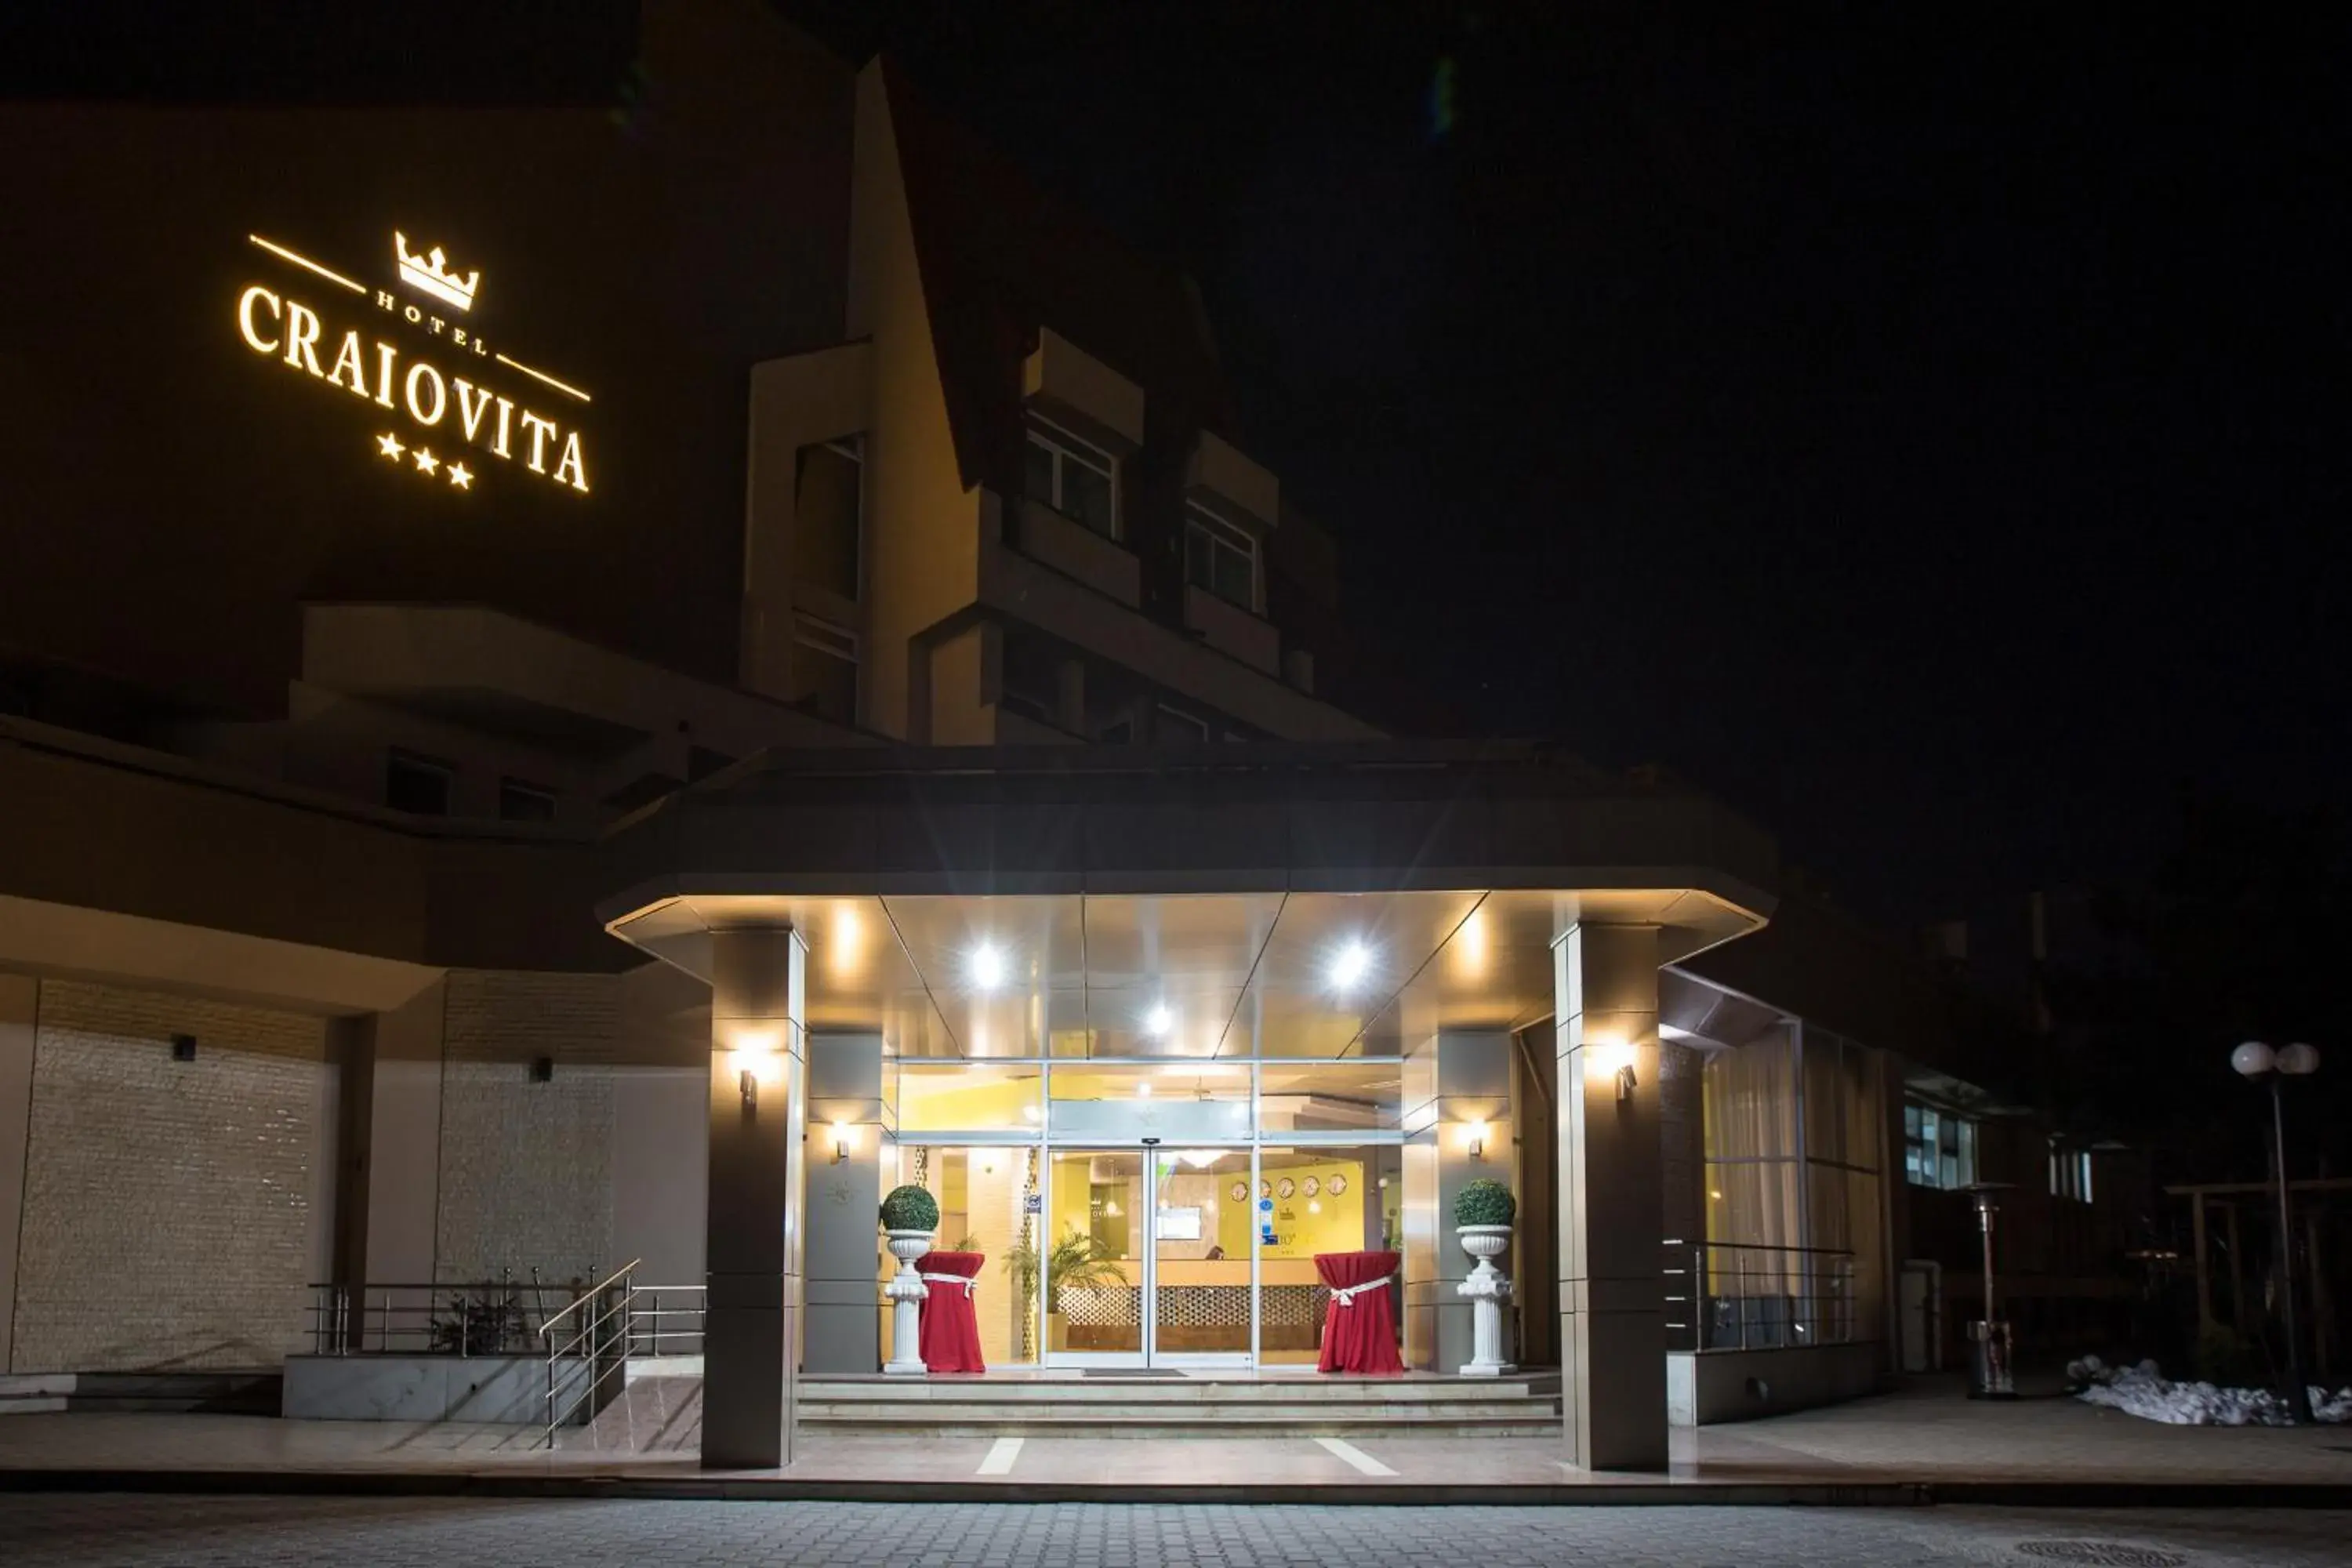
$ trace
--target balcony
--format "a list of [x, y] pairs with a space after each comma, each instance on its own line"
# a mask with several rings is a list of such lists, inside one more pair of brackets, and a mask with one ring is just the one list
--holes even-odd
[[1018, 502], [1016, 544], [1024, 554], [1129, 607], [1140, 606], [1140, 564], [1135, 554], [1118, 543], [1037, 501], [1024, 500]]
[[1195, 585], [1186, 585], [1184, 623], [1212, 647], [1278, 679], [1281, 667], [1280, 632], [1271, 623]]

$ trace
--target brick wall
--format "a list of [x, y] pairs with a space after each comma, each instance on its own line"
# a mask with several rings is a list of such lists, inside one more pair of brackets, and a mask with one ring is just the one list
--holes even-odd
[[[505, 1271], [523, 1281], [535, 1267], [543, 1279], [561, 1281], [624, 1261], [614, 1257], [612, 1167], [620, 1044], [618, 980], [610, 975], [458, 971], [448, 977], [445, 1019], [436, 1260], [436, 1278], [452, 1282], [496, 1279]], [[541, 1057], [556, 1063], [550, 1082], [530, 1081], [530, 1062]]]
[[[45, 980], [39, 987], [11, 1367], [19, 1372], [267, 1366], [307, 1342], [305, 1287], [318, 1265], [329, 1191], [335, 1088], [320, 1018], [78, 982]], [[168, 1042], [174, 1032], [199, 1037], [195, 1061], [173, 1062]]]

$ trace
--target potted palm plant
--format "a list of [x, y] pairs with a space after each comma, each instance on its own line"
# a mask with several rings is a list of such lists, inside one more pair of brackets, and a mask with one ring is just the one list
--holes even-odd
[[[1090, 1287], [1121, 1281], [1118, 1258], [1108, 1246], [1091, 1234], [1073, 1228], [1066, 1230], [1047, 1249], [1044, 1259], [1048, 1352], [1067, 1350], [1067, 1326], [1061, 1307], [1061, 1291], [1067, 1287]], [[1004, 1262], [1013, 1279], [1017, 1299], [1027, 1302], [1035, 1299], [1040, 1260], [1036, 1243], [1025, 1238], [1008, 1251]]]

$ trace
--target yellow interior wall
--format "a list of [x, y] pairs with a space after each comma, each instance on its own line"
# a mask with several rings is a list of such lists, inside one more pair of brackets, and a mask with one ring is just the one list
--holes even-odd
[[1037, 1124], [1022, 1113], [1039, 1105], [1039, 1082], [1035, 1077], [967, 1081], [962, 1075], [916, 1073], [902, 1070], [898, 1079], [898, 1125], [902, 1135], [921, 1131], [987, 1131], [1031, 1128]]
[[[1272, 1217], [1278, 1242], [1263, 1249], [1262, 1257], [1268, 1259], [1307, 1259], [1318, 1252], [1358, 1251], [1365, 1247], [1366, 1180], [1360, 1161], [1335, 1160], [1287, 1164], [1263, 1162], [1263, 1181], [1276, 1184], [1286, 1177], [1301, 1189], [1310, 1174], [1326, 1189], [1333, 1175], [1344, 1176], [1349, 1190], [1336, 1199], [1326, 1191], [1311, 1201], [1298, 1189], [1288, 1201], [1276, 1197]], [[1256, 1193], [1252, 1190], [1243, 1203], [1232, 1201], [1230, 1178], [1220, 1191], [1219, 1237], [1229, 1256], [1243, 1256], [1256, 1221]], [[1309, 1212], [1309, 1202], [1319, 1202], [1320, 1212]]]
[[1056, 1159], [1054, 1163], [1049, 1205], [1055, 1237], [1072, 1231], [1083, 1233], [1088, 1230], [1089, 1199], [1088, 1162], [1084, 1155], [1072, 1159]]

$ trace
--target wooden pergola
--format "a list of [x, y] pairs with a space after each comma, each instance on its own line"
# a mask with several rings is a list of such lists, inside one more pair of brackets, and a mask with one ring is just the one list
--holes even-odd
[[[2190, 1199], [2199, 1330], [2200, 1337], [2218, 1325], [2213, 1309], [2209, 1247], [2209, 1202], [2220, 1200], [2230, 1259], [2231, 1328], [2243, 1332], [2244, 1282], [2242, 1268], [2237, 1199], [2254, 1195], [2273, 1204], [2279, 1188], [2276, 1181], [2168, 1184], [2165, 1194]], [[2308, 1286], [2313, 1295], [2313, 1321], [2319, 1366], [2330, 1366], [2336, 1329], [2327, 1294], [2327, 1273], [2322, 1262], [2321, 1205], [2298, 1205], [2294, 1212], [2305, 1231], [2306, 1253], [2311, 1260]], [[2296, 1179], [2289, 1184], [2290, 1196], [2318, 1195], [2352, 1191], [2352, 1177]]]

